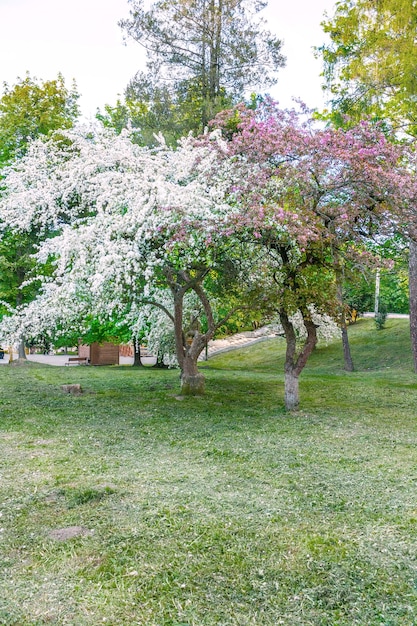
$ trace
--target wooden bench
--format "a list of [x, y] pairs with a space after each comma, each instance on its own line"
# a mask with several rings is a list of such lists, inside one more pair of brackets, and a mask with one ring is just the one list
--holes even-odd
[[78, 365], [76, 364], [83, 365], [88, 365], [89, 360], [88, 359], [87, 357], [69, 357], [67, 362], [65, 364], [66, 366], [73, 365]]

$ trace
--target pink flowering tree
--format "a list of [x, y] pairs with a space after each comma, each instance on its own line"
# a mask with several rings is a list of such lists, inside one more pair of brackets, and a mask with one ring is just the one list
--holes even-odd
[[[406, 216], [409, 207], [416, 203], [416, 183], [408, 168], [409, 155], [403, 147], [390, 144], [379, 129], [365, 122], [347, 131], [317, 126], [305, 110], [300, 113], [280, 111], [272, 102], [255, 111], [242, 107], [220, 114], [214, 122], [228, 139], [227, 158], [232, 161], [235, 169], [230, 193], [235, 208], [229, 220], [235, 231], [265, 250], [275, 285], [276, 308], [285, 332], [287, 345], [285, 365], [285, 404], [288, 409], [297, 408], [299, 401], [299, 377], [317, 342], [317, 329], [312, 314], [313, 310], [340, 317], [342, 330], [347, 331], [341, 319], [340, 282], [346, 263], [350, 260], [372, 263], [374, 259], [364, 251], [363, 243], [374, 237], [391, 233]], [[291, 316], [297, 311], [301, 314], [305, 328], [305, 341], [299, 346]], [[345, 349], [349, 349], [345, 335]]]

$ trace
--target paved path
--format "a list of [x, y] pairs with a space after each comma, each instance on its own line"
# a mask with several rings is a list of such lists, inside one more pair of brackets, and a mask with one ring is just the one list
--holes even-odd
[[[250, 345], [276, 337], [278, 333], [274, 330], [267, 327], [253, 331], [249, 331], [233, 335], [227, 338], [213, 340], [208, 343], [208, 359], [216, 354], [236, 349]], [[46, 355], [34, 354], [27, 357], [29, 361], [58, 366], [64, 366], [68, 361], [68, 355]], [[120, 365], [133, 365], [133, 357], [120, 357]], [[155, 357], [143, 357], [142, 362], [146, 365], [153, 365], [156, 361]], [[0, 361], [0, 365], [9, 364], [9, 355], [5, 354], [4, 359]], [[199, 360], [206, 360], [206, 354], [203, 350]], [[70, 365], [68, 369], [80, 366], [78, 365]], [[17, 359], [17, 354], [14, 354], [14, 359]]]
[[[260, 342], [265, 341], [278, 336], [278, 333], [274, 330], [266, 327], [254, 331], [250, 331], [239, 333], [223, 339], [216, 339], [209, 342], [207, 353], [208, 358], [216, 354], [248, 346]], [[204, 350], [200, 356], [199, 360], [206, 360], [206, 355]]]
[[[404, 319], [409, 319], [409, 314], [404, 314], [391, 313], [387, 314], [387, 318]], [[362, 314], [361, 313], [360, 317], [371, 318], [375, 317], [375, 313], [373, 312], [366, 312]]]

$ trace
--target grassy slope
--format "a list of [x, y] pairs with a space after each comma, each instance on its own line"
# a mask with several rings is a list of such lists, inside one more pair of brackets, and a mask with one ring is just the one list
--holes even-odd
[[[416, 423], [417, 377], [412, 373], [406, 321], [389, 319], [386, 330], [377, 333], [367, 321], [352, 328], [352, 349], [358, 372], [343, 373], [340, 345], [319, 348], [301, 378], [302, 410], [290, 416], [283, 411], [283, 341], [275, 340], [217, 357], [204, 366], [209, 385], [205, 398], [178, 400], [178, 372], [116, 368], [54, 368], [46, 366], [0, 367], [1, 412], [0, 425], [0, 624], [20, 626], [59, 625], [234, 626], [318, 625], [324, 626], [417, 624], [417, 474]], [[51, 530], [75, 525], [86, 527], [92, 534], [60, 542], [50, 537]], [[80, 398], [61, 394], [60, 384], [80, 381], [86, 392]]]

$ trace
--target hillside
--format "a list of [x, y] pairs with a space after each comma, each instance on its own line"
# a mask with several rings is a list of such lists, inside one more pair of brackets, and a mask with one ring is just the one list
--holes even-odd
[[[417, 465], [417, 376], [411, 372], [407, 324], [402, 320], [390, 320], [385, 331], [376, 332], [369, 320], [351, 328], [352, 348], [358, 371], [348, 375], [342, 368], [340, 345], [320, 346], [301, 378], [301, 410], [290, 415], [283, 410], [283, 340], [273, 340], [215, 357], [204, 365], [208, 390], [205, 398], [179, 398], [178, 372], [124, 367], [54, 367], [32, 363], [20, 367], [0, 366], [0, 473], [1, 477], [0, 536], [0, 623], [5, 626], [97, 626], [104, 623], [121, 626], [341, 626], [385, 625], [412, 626], [417, 623], [416, 555], [417, 549], [416, 469]], [[80, 383], [84, 392], [78, 396], [62, 394], [61, 384]]]

